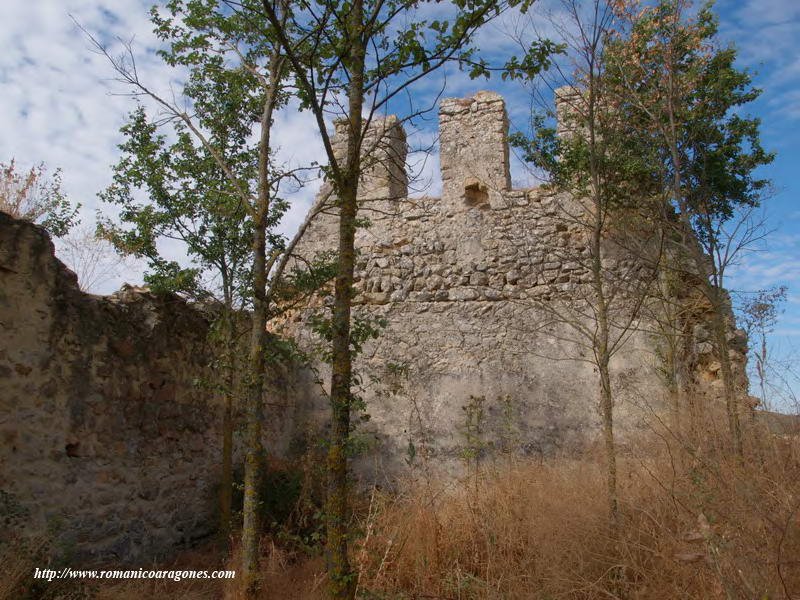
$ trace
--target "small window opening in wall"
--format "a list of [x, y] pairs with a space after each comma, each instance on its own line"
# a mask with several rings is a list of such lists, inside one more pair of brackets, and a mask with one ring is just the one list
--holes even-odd
[[78, 457], [79, 442], [70, 443], [66, 444], [65, 449], [67, 456], [72, 457]]
[[475, 178], [470, 178], [465, 182], [464, 197], [466, 205], [472, 207], [480, 205], [483, 207], [488, 207], [488, 193], [487, 186]]

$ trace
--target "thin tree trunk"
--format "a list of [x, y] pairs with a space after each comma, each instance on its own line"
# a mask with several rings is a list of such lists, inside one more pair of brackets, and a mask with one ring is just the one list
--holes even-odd
[[225, 538], [230, 537], [231, 529], [232, 497], [233, 479], [233, 401], [234, 391], [233, 336], [232, 315], [230, 311], [226, 309], [224, 339], [225, 349], [224, 384], [225, 388], [224, 397], [223, 419], [222, 470], [220, 497], [220, 533]]
[[357, 200], [360, 169], [360, 140], [362, 136], [363, 85], [365, 51], [362, 41], [363, 1], [354, 0], [350, 16], [351, 48], [346, 62], [351, 78], [348, 91], [349, 124], [346, 163], [343, 180], [337, 185], [340, 204], [338, 258], [332, 325], [332, 364], [331, 387], [332, 430], [327, 462], [329, 482], [326, 512], [328, 568], [330, 597], [334, 600], [351, 600], [354, 596], [356, 580], [348, 556], [349, 504], [348, 460], [350, 428], [352, 361], [350, 346], [352, 290], [355, 258], [354, 242], [356, 226]]
[[609, 347], [610, 333], [609, 310], [604, 287], [602, 257], [602, 223], [600, 202], [595, 202], [596, 211], [594, 229], [592, 233], [592, 273], [597, 303], [598, 336], [595, 341], [594, 348], [600, 379], [600, 404], [603, 427], [604, 450], [606, 455], [608, 506], [612, 527], [616, 535], [618, 519], [617, 469], [614, 432], [613, 397], [609, 367], [610, 358]]
[[660, 267], [659, 292], [662, 309], [658, 320], [662, 321], [660, 328], [660, 334], [666, 346], [664, 364], [668, 402], [671, 408], [671, 426], [676, 434], [681, 431], [681, 411], [684, 407], [683, 398], [683, 389], [685, 385], [682, 366], [685, 362], [683, 354], [683, 339], [679, 314], [679, 309], [670, 298], [669, 282], [664, 279], [670, 274]]
[[680, 211], [681, 237], [692, 258], [697, 274], [700, 278], [704, 294], [712, 306], [712, 325], [714, 329], [715, 344], [721, 368], [729, 430], [734, 451], [738, 454], [742, 454], [741, 430], [738, 414], [738, 405], [729, 352], [723, 309], [724, 303], [720, 297], [721, 290], [710, 281], [713, 272], [709, 272], [708, 259], [692, 235], [693, 229], [687, 202], [683, 193], [682, 162], [677, 143], [677, 130], [674, 113], [673, 97], [671, 93], [667, 105], [669, 120], [669, 133], [667, 137], [673, 169], [672, 182], [672, 192]]
[[[767, 409], [767, 399], [766, 392], [767, 376], [766, 372], [767, 348], [766, 335], [762, 330], [761, 337], [760, 351], [756, 357], [759, 380], [760, 395], [761, 405], [762, 409]], [[755, 410], [752, 411], [754, 417]]]
[[264, 358], [266, 338], [266, 304], [264, 300], [264, 290], [266, 286], [266, 249], [264, 225], [265, 220], [260, 213], [255, 225], [254, 246], [254, 291], [252, 325], [248, 375], [246, 444], [244, 489], [242, 545], [243, 581], [246, 596], [253, 599], [257, 596], [260, 585], [258, 573], [260, 534], [259, 503], [258, 489], [261, 476], [262, 446], [263, 392], [263, 380], [265, 364]]
[[261, 122], [261, 137], [259, 145], [258, 176], [258, 197], [254, 220], [253, 305], [252, 325], [248, 375], [246, 445], [244, 488], [242, 546], [243, 587], [247, 598], [256, 598], [260, 590], [259, 563], [259, 553], [261, 524], [259, 516], [260, 502], [258, 491], [261, 478], [262, 456], [263, 387], [267, 338], [266, 328], [268, 305], [266, 298], [267, 280], [266, 233], [271, 197], [268, 175], [270, 148], [270, 134], [273, 115], [277, 102], [278, 86], [280, 82], [283, 62], [279, 52], [275, 50], [270, 60], [270, 84], [265, 101]]
[[341, 199], [339, 235], [339, 262], [335, 285], [335, 300], [333, 316], [333, 356], [331, 390], [332, 429], [327, 461], [329, 482], [326, 513], [328, 564], [331, 598], [338, 600], [352, 598], [354, 580], [348, 557], [349, 486], [348, 479], [348, 443], [350, 431], [350, 414], [352, 365], [349, 345], [351, 308], [350, 304], [354, 259], [355, 197], [351, 192]]
[[[692, 329], [692, 323], [685, 313], [683, 307], [679, 307], [679, 314], [676, 319], [677, 330], [676, 361], [676, 382], [678, 398], [679, 422], [681, 426], [686, 425], [686, 433], [691, 432], [697, 421], [693, 380], [689, 363], [693, 348]], [[685, 417], [681, 419], [682, 411]]]
[[618, 521], [617, 467], [615, 445], [613, 409], [613, 397], [609, 370], [607, 362], [600, 361], [601, 399], [601, 407], [603, 426], [603, 435], [607, 466], [606, 474], [609, 512], [612, 525], [616, 531]]
[[[706, 256], [694, 240], [690, 240], [689, 245], [694, 261], [695, 267], [700, 277], [704, 295], [711, 305], [711, 323], [714, 342], [713, 346], [720, 364], [720, 371], [722, 376], [724, 397], [730, 437], [734, 452], [740, 456], [743, 452], [741, 425], [739, 417], [738, 396], [734, 379], [732, 364], [730, 357], [730, 347], [727, 337], [727, 329], [725, 316], [726, 304], [721, 286], [713, 284], [711, 280], [713, 275], [715, 282], [719, 279], [715, 270], [709, 273], [708, 261]], [[681, 217], [687, 232], [691, 231], [687, 213]], [[681, 207], [682, 214], [687, 209], [684, 203]]]
[[600, 404], [603, 426], [603, 435], [606, 458], [608, 507], [614, 537], [616, 537], [618, 520], [617, 470], [614, 433], [613, 398], [609, 368], [610, 354], [610, 325], [609, 304], [606, 293], [603, 260], [603, 239], [605, 215], [605, 206], [602, 194], [603, 179], [599, 161], [602, 141], [597, 137], [601, 116], [598, 112], [598, 104], [597, 73], [596, 69], [597, 47], [593, 46], [589, 62], [588, 102], [589, 166], [591, 181], [591, 193], [594, 212], [591, 235], [592, 281], [595, 295], [598, 332], [593, 345], [600, 378]]
[[[220, 500], [221, 513], [220, 524], [220, 533], [226, 538], [230, 535], [231, 529], [232, 497], [233, 478], [232, 459], [232, 443], [233, 431], [232, 408], [232, 392], [226, 392], [224, 400], [223, 429], [222, 466], [222, 478]], [[226, 374], [225, 380], [230, 382], [230, 377]]]

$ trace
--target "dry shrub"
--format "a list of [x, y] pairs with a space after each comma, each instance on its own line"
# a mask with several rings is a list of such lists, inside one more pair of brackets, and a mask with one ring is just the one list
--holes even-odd
[[266, 600], [324, 600], [328, 598], [327, 593], [325, 567], [323, 559], [319, 556], [311, 557], [298, 557], [294, 560], [286, 560], [277, 546], [273, 546], [273, 550], [269, 554], [264, 566], [264, 586], [262, 597]]
[[620, 462], [620, 521], [615, 528], [608, 520], [603, 462], [590, 455], [579, 458], [554, 458], [545, 462], [519, 461], [483, 468], [478, 486], [473, 480], [434, 490], [424, 485], [398, 497], [375, 493], [363, 526], [365, 535], [354, 555], [361, 569], [360, 588], [363, 597], [378, 599], [609, 599], [768, 599], [800, 597], [800, 454], [796, 438], [775, 436], [764, 428], [753, 426], [746, 458], [731, 456], [712, 429], [696, 427], [692, 435], [680, 436], [664, 427], [650, 438], [624, 448]]
[[[177, 581], [157, 579], [127, 580], [123, 582], [103, 582], [96, 585], [91, 597], [96, 600], [138, 600], [144, 598], [161, 598], [173, 600], [244, 600], [245, 596], [240, 586], [241, 579], [238, 575], [241, 559], [238, 546], [225, 558], [217, 546], [212, 545], [202, 550], [182, 553], [174, 562], [160, 564], [151, 568], [158, 570], [236, 570], [237, 576], [234, 580], [188, 579]], [[282, 547], [269, 537], [262, 539], [261, 563], [263, 583], [260, 597], [264, 600], [321, 600], [325, 599], [324, 566], [321, 559], [299, 556], [292, 550]]]
[[42, 567], [45, 563], [45, 556], [49, 546], [49, 540], [44, 537], [27, 538], [13, 534], [9, 531], [0, 530], [3, 534], [3, 551], [0, 555], [0, 600], [15, 600], [27, 597], [34, 593], [35, 583], [32, 579], [35, 567]]

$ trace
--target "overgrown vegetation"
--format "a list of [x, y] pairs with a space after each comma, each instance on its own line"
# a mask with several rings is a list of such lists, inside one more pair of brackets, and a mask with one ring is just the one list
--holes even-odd
[[17, 218], [38, 224], [45, 228], [52, 236], [61, 237], [67, 234], [71, 228], [79, 223], [78, 215], [80, 204], [73, 205], [62, 190], [62, 170], [56, 169], [51, 176], [43, 162], [25, 171], [19, 170], [13, 157], [8, 163], [0, 163], [0, 210]]
[[755, 449], [765, 458], [741, 463], [724, 451], [697, 452], [697, 447], [675, 432], [661, 431], [637, 447], [628, 447], [619, 462], [619, 533], [611, 532], [602, 498], [605, 486], [603, 466], [589, 454], [579, 458], [550, 459], [540, 464], [515, 460], [496, 470], [485, 472], [480, 486], [458, 485], [436, 497], [412, 492], [399, 497], [376, 495], [372, 501], [379, 506], [364, 525], [371, 534], [366, 540], [361, 582], [367, 598], [435, 597], [464, 599], [641, 598], [789, 598], [800, 591], [797, 557], [800, 546], [800, 489], [797, 484], [799, 444], [764, 433]]
[[[580, 455], [555, 457], [545, 460], [511, 459], [478, 468], [479, 477], [407, 490], [399, 494], [376, 490], [357, 496], [353, 522], [360, 533], [350, 550], [350, 559], [358, 572], [357, 598], [381, 599], [438, 598], [465, 600], [638, 599], [761, 600], [797, 597], [800, 592], [800, 451], [797, 422], [790, 436], [763, 420], [747, 430], [746, 461], [739, 460], [731, 447], [724, 426], [724, 413], [709, 411], [688, 432], [654, 420], [650, 435], [619, 448], [619, 531], [612, 534], [603, 497], [606, 485], [601, 447], [589, 447]], [[271, 584], [259, 598], [324, 598], [324, 568], [319, 544], [298, 544], [285, 528], [273, 527], [261, 545], [260, 568]], [[200, 586], [195, 582], [160, 581], [97, 585], [92, 588], [93, 597], [121, 599], [151, 597], [197, 599], [240, 598], [235, 583]], [[275, 508], [295, 526], [318, 510], [297, 496], [296, 478], [304, 471], [288, 472], [278, 468], [271, 477], [294, 501]], [[236, 560], [210, 549], [184, 555], [175, 563], [194, 568], [235, 568]]]

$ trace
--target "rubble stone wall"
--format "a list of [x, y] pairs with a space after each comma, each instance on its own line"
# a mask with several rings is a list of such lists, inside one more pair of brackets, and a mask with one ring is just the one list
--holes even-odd
[[[382, 195], [393, 209], [370, 210], [379, 194], [373, 186], [361, 213], [371, 224], [357, 231], [356, 318], [386, 321], [379, 338], [368, 343], [355, 366], [370, 420], [360, 428], [370, 449], [363, 457], [359, 469], [367, 478], [392, 480], [419, 467], [422, 453], [439, 470], [459, 474], [470, 455], [491, 456], [498, 450], [520, 454], [546, 454], [591, 442], [599, 430], [598, 381], [585, 339], [549, 309], [567, 305], [586, 290], [589, 277], [585, 233], [569, 219], [583, 208], [575, 199], [542, 188], [510, 190], [507, 136], [508, 122], [502, 97], [481, 91], [470, 98], [442, 99], [439, 118], [443, 197], [398, 199], [386, 186]], [[612, 362], [618, 432], [623, 437], [643, 426], [645, 417], [662, 406], [664, 391], [658, 372], [658, 357], [649, 334], [632, 332]], [[309, 256], [336, 244], [333, 233], [334, 215], [322, 217], [299, 251]], [[318, 341], [305, 324], [311, 309], [296, 315], [290, 329], [308, 346]], [[609, 252], [605, 268], [624, 270], [633, 266], [624, 252]], [[317, 413], [323, 424], [325, 405], [320, 402]]]
[[[355, 467], [364, 480], [395, 484], [400, 477], [434, 471], [457, 476], [472, 459], [488, 460], [503, 454], [542, 455], [585, 445], [599, 433], [598, 382], [587, 340], [559, 316], [586, 292], [589, 279], [585, 231], [569, 220], [585, 208], [576, 199], [541, 188], [510, 189], [506, 114], [502, 98], [488, 91], [469, 98], [441, 100], [440, 122], [441, 198], [407, 198], [406, 137], [396, 116], [374, 120], [365, 141], [366, 158], [361, 214], [370, 224], [358, 230], [354, 319], [386, 323], [379, 336], [365, 345], [355, 364], [356, 390], [371, 418], [358, 428], [365, 448]], [[152, 555], [205, 536], [214, 530], [221, 454], [220, 407], [212, 393], [196, 382], [215, 377], [208, 367], [208, 315], [174, 296], [158, 296], [130, 287], [106, 298], [80, 293], [74, 274], [55, 258], [51, 241], [42, 229], [0, 213], [0, 531], [19, 523], [29, 531], [49, 532], [78, 554], [108, 561]], [[329, 381], [327, 365], [318, 362], [310, 369], [294, 365], [273, 373], [266, 399], [265, 444], [275, 456], [323, 439], [329, 410], [318, 381]], [[643, 326], [630, 333], [612, 361], [617, 433], [623, 438], [638, 430], [664, 400], [658, 352]], [[337, 247], [335, 206], [314, 220], [297, 252], [307, 257]], [[692, 350], [700, 384], [719, 390], [719, 369], [700, 323]], [[324, 294], [284, 322], [304, 350], [321, 344], [309, 322], [312, 313], [327, 310]], [[609, 251], [604, 266], [610, 274], [637, 267], [625, 252]], [[732, 332], [737, 364], [743, 366], [747, 340]], [[342, 155], [343, 124], [339, 122], [336, 149]], [[324, 185], [319, 202], [329, 199], [331, 189]], [[577, 323], [591, 329], [591, 319]]]
[[[196, 383], [207, 374], [206, 315], [175, 296], [157, 296], [132, 287], [107, 297], [86, 295], [78, 289], [75, 275], [55, 258], [52, 243], [43, 229], [0, 213], [0, 531], [21, 527], [27, 532], [55, 536], [60, 549], [105, 562], [157, 554], [208, 535], [216, 526], [217, 489], [221, 456], [221, 411], [211, 392]], [[281, 396], [273, 393], [268, 400], [273, 417], [265, 437], [277, 453], [288, 445], [290, 410], [277, 404]]]
[[[362, 213], [371, 224], [357, 231], [356, 299], [355, 318], [387, 322], [379, 337], [367, 344], [355, 367], [370, 420], [360, 428], [370, 449], [361, 460], [360, 472], [370, 480], [393, 479], [417, 468], [423, 456], [439, 470], [459, 474], [468, 455], [490, 456], [498, 449], [519, 454], [544, 454], [585, 444], [598, 430], [597, 381], [584, 341], [565, 323], [556, 322], [541, 310], [542, 302], [559, 302], [589, 281], [584, 262], [561, 260], [567, 246], [581, 246], [581, 233], [558, 216], [577, 207], [571, 198], [541, 189], [510, 190], [507, 120], [503, 98], [490, 92], [480, 92], [471, 98], [442, 99], [439, 117], [443, 197], [397, 199], [387, 185], [382, 192], [392, 210], [371, 210], [375, 198], [382, 196], [371, 187], [371, 202], [363, 202]], [[654, 367], [655, 355], [646, 335], [632, 335], [621, 352], [615, 356], [612, 367], [618, 392], [619, 429], [623, 434], [641, 425], [639, 417], [663, 396]], [[309, 255], [332, 248], [336, 238], [321, 232], [332, 232], [335, 215], [326, 215], [313, 229], [299, 252]], [[290, 328], [307, 347], [318, 341], [305, 324], [310, 312], [319, 308], [298, 312]], [[305, 397], [303, 418], [325, 422], [325, 403]], [[318, 366], [326, 380], [326, 365]]]

